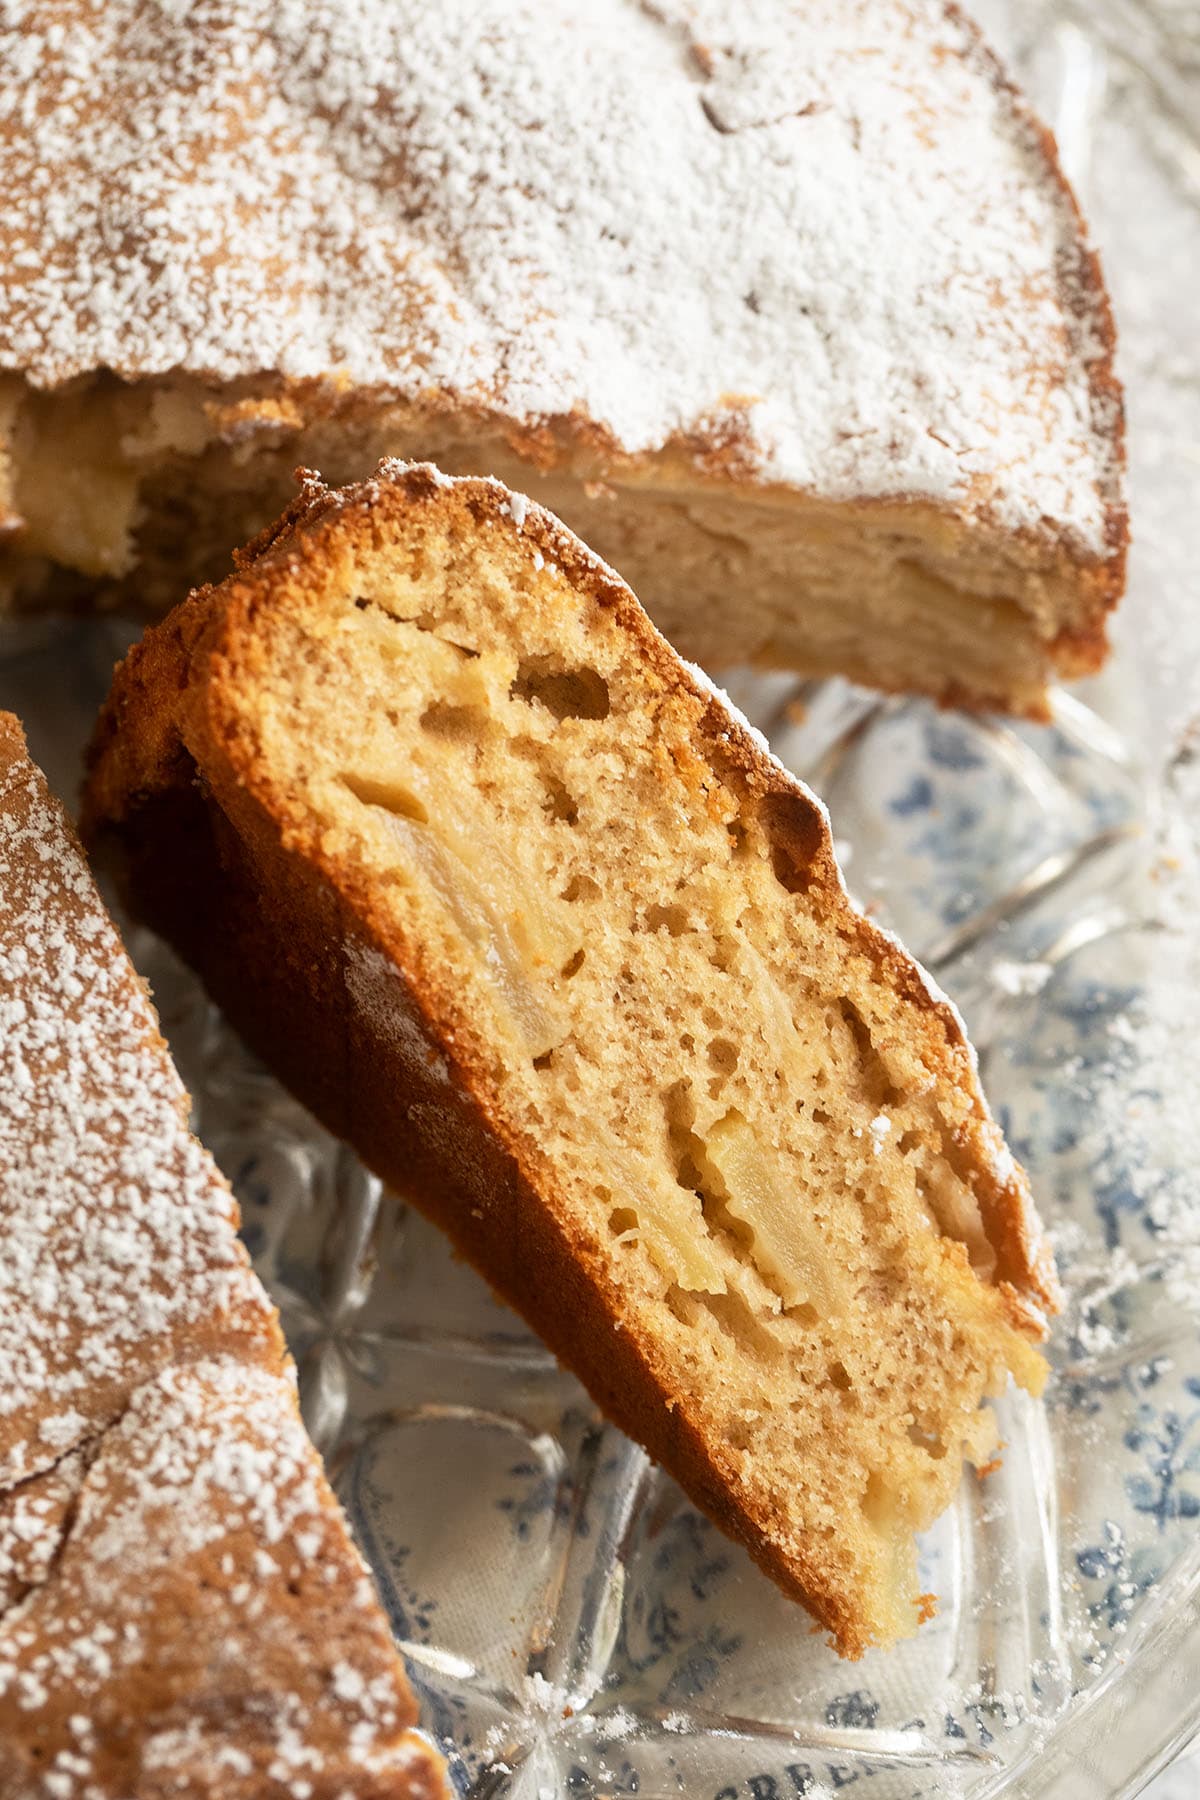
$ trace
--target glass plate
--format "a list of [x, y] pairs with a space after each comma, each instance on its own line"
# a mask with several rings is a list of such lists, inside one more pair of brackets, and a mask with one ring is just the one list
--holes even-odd
[[[457, 1790], [476, 1799], [792, 1800], [868, 1783], [869, 1800], [913, 1800], [920, 1795], [1096, 1800], [1132, 1792], [1200, 1719], [1200, 1090], [1191, 1069], [1200, 984], [1194, 925], [1200, 903], [1200, 759], [1186, 729], [1200, 709], [1200, 613], [1191, 594], [1199, 543], [1200, 359], [1194, 327], [1200, 239], [1200, 14], [1184, 0], [1096, 5], [987, 5], [987, 21], [1054, 127], [1103, 249], [1117, 304], [1129, 401], [1136, 552], [1110, 673], [1086, 690], [1057, 696], [1048, 728], [955, 717], [847, 688], [744, 676], [730, 685], [780, 755], [827, 798], [851, 887], [920, 954], [962, 1006], [980, 1051], [985, 1081], [1053, 1232], [1068, 1296], [1044, 1407], [1012, 1395], [1002, 1404], [1003, 1468], [983, 1483], [969, 1476], [954, 1507], [922, 1544], [922, 1584], [941, 1596], [937, 1618], [897, 1651], [840, 1663], [810, 1626], [629, 1442], [598, 1418], [580, 1389], [424, 1223], [315, 1126], [247, 1056], [160, 944], [132, 935], [196, 1105], [197, 1126], [236, 1184], [253, 1255], [280, 1305], [301, 1374], [305, 1409], [374, 1571], [431, 1729], [450, 1755]], [[121, 636], [107, 623], [10, 633], [0, 669], [0, 703], [17, 708], [59, 791], [75, 790], [81, 745]]]

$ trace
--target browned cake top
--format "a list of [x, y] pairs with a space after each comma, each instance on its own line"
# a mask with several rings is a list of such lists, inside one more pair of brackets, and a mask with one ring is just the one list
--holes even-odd
[[170, 9], [141, 0], [36, 0], [0, 17], [1, 364], [46, 385], [103, 368], [131, 377], [182, 371], [228, 382], [265, 373], [369, 386], [499, 415], [535, 454], [540, 432], [566, 434], [619, 460], [668, 449], [696, 468], [843, 497], [920, 494], [1013, 528], [1054, 534], [1077, 556], [1104, 559], [1120, 540], [1120, 417], [1107, 300], [1051, 144], [961, 14], [937, 0], [574, 0], [340, 1], [212, 0]]

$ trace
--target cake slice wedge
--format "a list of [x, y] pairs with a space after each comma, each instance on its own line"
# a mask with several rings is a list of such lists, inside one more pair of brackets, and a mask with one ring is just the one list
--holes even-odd
[[1037, 1393], [1045, 1368], [1036, 1347], [1057, 1287], [1026, 1186], [984, 1104], [960, 1021], [902, 950], [854, 909], [841, 886], [824, 811], [707, 683], [672, 652], [622, 582], [549, 514], [497, 484], [386, 462], [371, 481], [337, 493], [310, 477], [294, 507], [219, 587], [201, 590], [135, 647], [118, 672], [92, 748], [85, 828], [95, 849], [114, 860], [133, 906], [189, 957], [250, 1042], [328, 1125], [436, 1219], [594, 1395], [852, 1656], [911, 1632], [932, 1602], [917, 1590], [914, 1538], [952, 1498], [965, 1458], [986, 1465], [997, 1443], [987, 1399], [1015, 1378]]
[[27, 754], [18, 721], [0, 712], [0, 1800], [165, 1800], [169, 1794], [237, 1800], [443, 1800], [443, 1762], [413, 1728], [417, 1710], [386, 1620], [302, 1421], [276, 1315], [236, 1236], [237, 1208], [223, 1177], [188, 1129], [186, 1099], [142, 987], [95, 889], [78, 843]]

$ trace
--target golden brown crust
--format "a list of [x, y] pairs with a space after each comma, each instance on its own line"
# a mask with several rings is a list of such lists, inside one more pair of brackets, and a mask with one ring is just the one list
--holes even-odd
[[[465, 1032], [447, 1033], [460, 1008], [437, 967], [397, 940], [369, 882], [331, 858], [237, 733], [227, 699], [255, 662], [258, 612], [319, 591], [327, 568], [347, 543], [368, 549], [411, 508], [447, 508], [468, 529], [517, 534], [505, 490], [490, 481], [448, 481], [429, 468], [390, 465], [371, 482], [335, 495], [310, 480], [287, 517], [242, 555], [238, 572], [217, 588], [199, 592], [130, 654], [118, 675], [93, 741], [84, 828], [95, 847], [113, 854], [136, 907], [180, 947], [245, 1034], [332, 1130], [353, 1142], [370, 1166], [416, 1199], [582, 1378], [603, 1410], [669, 1468], [695, 1500], [790, 1593], [808, 1603], [847, 1655], [867, 1647], [860, 1620], [800, 1554], [787, 1553], [732, 1503], [728, 1464], [679, 1407], [651, 1340], [632, 1327], [615, 1285], [604, 1289], [544, 1202], [545, 1172], [535, 1174], [492, 1099], [490, 1076]], [[977, 1196], [998, 1256], [997, 1278], [1018, 1329], [1039, 1335], [1038, 1307], [1055, 1309], [1057, 1286], [1019, 1171], [998, 1161], [999, 1140], [978, 1092], [959, 1020], [896, 945], [853, 909], [841, 888], [824, 811], [675, 656], [620, 579], [552, 518], [530, 505], [518, 534], [617, 619], [636, 642], [647, 687], [686, 693], [699, 703], [695, 769], [715, 763], [769, 814], [775, 843], [824, 892], [830, 927], [880, 970], [898, 1002], [925, 1019], [934, 1067], [972, 1100], [958, 1148], [977, 1174]], [[381, 949], [391, 970], [385, 1002], [410, 1018], [404, 1042], [430, 1043], [430, 1054], [398, 1056], [395, 1033], [383, 1042], [371, 1022], [380, 1010], [351, 1008], [338, 972], [339, 945]]]

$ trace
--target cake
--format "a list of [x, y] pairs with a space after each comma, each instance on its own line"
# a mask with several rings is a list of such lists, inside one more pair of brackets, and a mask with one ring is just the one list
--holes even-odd
[[28, 756], [17, 720], [0, 713], [0, 1796], [14, 1800], [146, 1800], [183, 1793], [233, 1800], [336, 1800], [442, 1800], [441, 1760], [412, 1728], [417, 1712], [383, 1613], [299, 1416], [295, 1383], [274, 1312], [239, 1245], [234, 1198], [187, 1126], [187, 1103], [147, 999], [96, 892], [77, 841]]
[[290, 1373], [228, 1357], [176, 1365], [137, 1388], [119, 1420], [89, 1448], [50, 1570], [0, 1622], [0, 1794], [65, 1800], [197, 1794], [228, 1800], [291, 1800], [297, 1792], [319, 1800], [445, 1800], [440, 1759], [410, 1727], [416, 1715], [387, 1625], [299, 1418]]
[[195, 583], [226, 574], [230, 553], [285, 506], [298, 462], [343, 483], [392, 454], [504, 479], [555, 510], [627, 578], [677, 648], [709, 667], [745, 660], [1039, 715], [1049, 682], [1094, 670], [1105, 656], [1105, 618], [1123, 586], [1122, 416], [1107, 295], [1052, 142], [959, 9], [936, 0], [448, 0], [315, 0], [308, 5], [29, 0], [0, 32], [0, 260], [0, 582], [13, 606], [110, 603], [163, 610]]
[[250, 1043], [332, 1131], [430, 1215], [582, 1380], [601, 1409], [646, 1448], [851, 1657], [911, 1632], [933, 1603], [917, 1583], [914, 1537], [951, 1500], [966, 1459], [984, 1468], [997, 1448], [993, 1397], [1014, 1377], [1036, 1394], [1056, 1278], [1025, 1183], [985, 1105], [959, 1018], [899, 946], [853, 908], [839, 879], [825, 813], [707, 681], [676, 656], [618, 577], [542, 508], [497, 484], [394, 463], [340, 493], [310, 477], [291, 512], [246, 551], [234, 576], [196, 594], [147, 635], [119, 668], [92, 747], [84, 831], [141, 916], [179, 948]]

